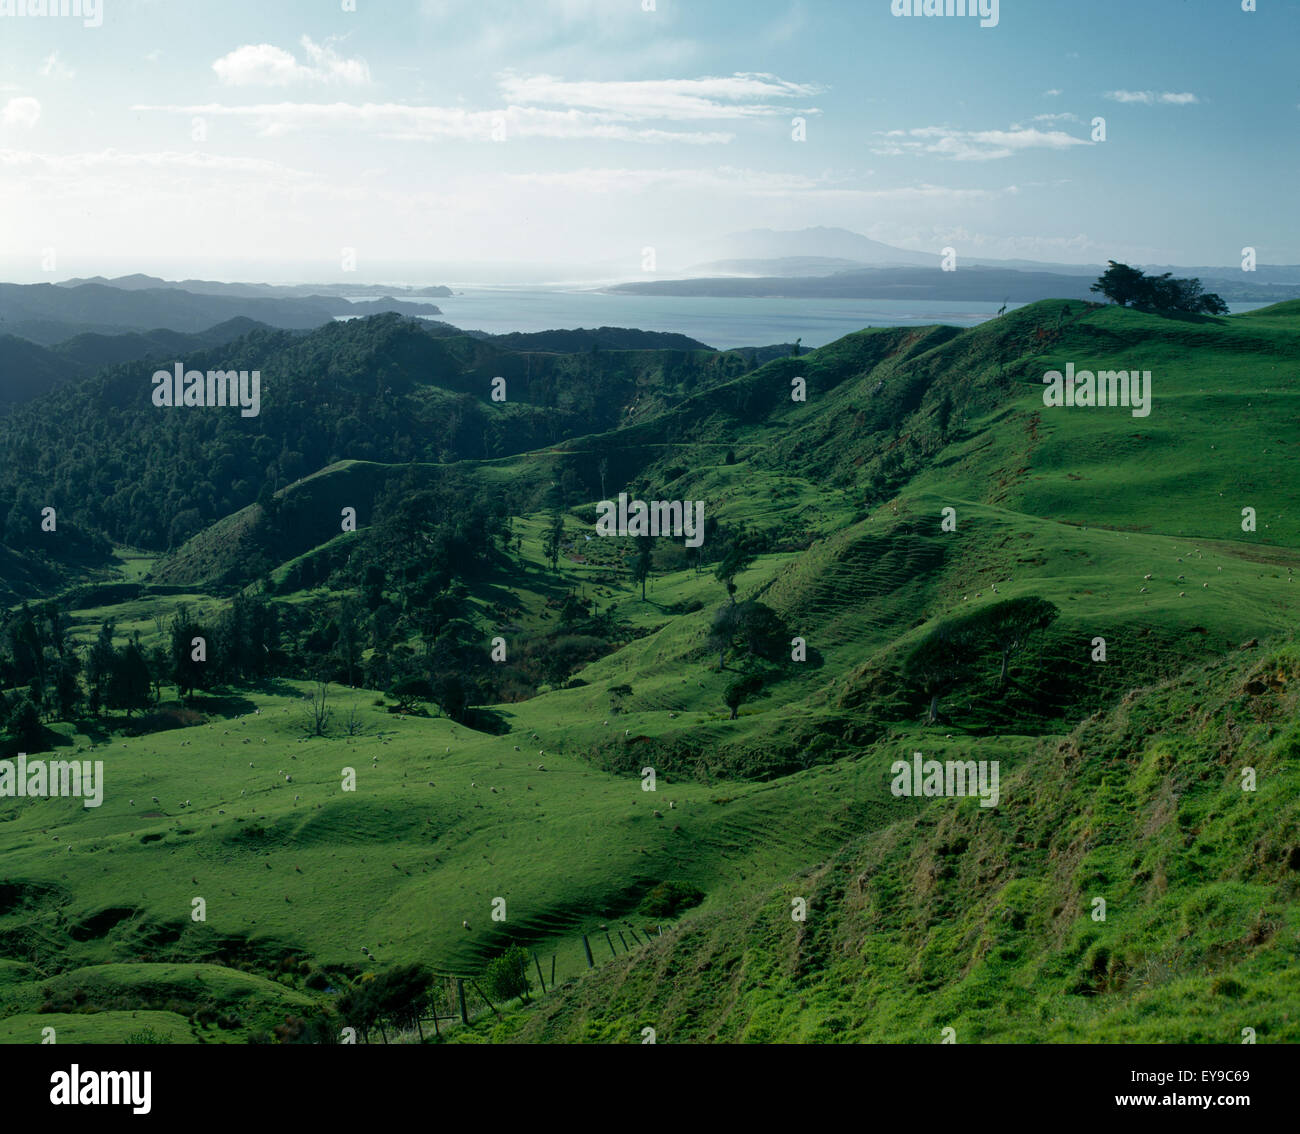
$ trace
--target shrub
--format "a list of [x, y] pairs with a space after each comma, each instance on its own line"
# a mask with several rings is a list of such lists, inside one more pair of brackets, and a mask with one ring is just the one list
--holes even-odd
[[649, 917], [674, 917], [681, 911], [699, 904], [705, 896], [703, 891], [688, 883], [673, 881], [662, 881], [647, 893], [638, 907], [638, 914]]
[[512, 945], [504, 953], [490, 961], [485, 972], [485, 982], [488, 994], [500, 1001], [508, 1000], [517, 996], [527, 1001], [530, 988], [527, 967], [529, 958], [527, 952], [520, 945]]

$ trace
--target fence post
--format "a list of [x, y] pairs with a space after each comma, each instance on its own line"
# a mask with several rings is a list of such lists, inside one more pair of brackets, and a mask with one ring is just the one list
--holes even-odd
[[467, 1026], [469, 1021], [465, 997], [464, 986], [465, 983], [463, 978], [457, 978], [457, 989], [459, 1000], [459, 1006], [462, 1023]]
[[617, 931], [621, 942], [626, 952], [630, 951], [625, 939], [621, 931]]
[[551, 982], [552, 990], [555, 986], [555, 978], [556, 958], [557, 954], [553, 953], [551, 965]]
[[532, 954], [534, 960], [539, 980], [543, 994], [546, 992], [546, 985], [544, 981], [539, 959], [535, 951]]
[[482, 997], [496, 1015], [501, 1019], [501, 1014], [492, 1003], [473, 979], [471, 979], [470, 983], [478, 994]]
[[586, 934], [582, 934], [582, 939], [586, 956], [587, 963], [589, 968], [594, 968], [594, 962], [588, 938]]
[[617, 954], [612, 944], [612, 939], [608, 931], [606, 929], [605, 934], [607, 938], [607, 941], [611, 950], [611, 956], [616, 958]]
[[633, 939], [638, 945], [642, 945], [643, 943], [637, 936], [635, 930], [629, 925], [629, 933]]

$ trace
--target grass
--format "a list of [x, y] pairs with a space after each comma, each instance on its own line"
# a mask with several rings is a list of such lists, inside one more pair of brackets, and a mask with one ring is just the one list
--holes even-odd
[[[665, 551], [643, 601], [620, 564], [626, 540], [586, 540], [575, 510], [559, 572], [542, 562], [543, 512], [514, 520], [523, 551], [469, 598], [487, 640], [499, 631], [485, 612], [506, 586], [520, 601], [510, 648], [554, 626], [547, 602], [572, 586], [627, 622], [634, 637], [577, 674], [582, 683], [495, 708], [511, 731], [492, 737], [435, 717], [400, 716], [374, 705], [374, 691], [333, 689], [338, 716], [356, 703], [364, 735], [306, 739], [301, 727], [303, 683], [196, 698], [203, 724], [131, 738], [61, 725], [61, 755], [105, 760], [108, 794], [97, 811], [72, 800], [2, 801], [0, 1037], [29, 1043], [34, 1019], [86, 1028], [87, 1042], [125, 1038], [146, 1017], [168, 1040], [245, 1040], [329, 995], [308, 985], [416, 959], [447, 973], [474, 973], [513, 939], [556, 959], [560, 992], [458, 1038], [633, 1042], [651, 1025], [661, 1041], [934, 1041], [950, 1025], [961, 1042], [1233, 1042], [1248, 1025], [1266, 1042], [1299, 1038], [1300, 1004], [1286, 977], [1296, 964], [1296, 648], [1277, 637], [1295, 625], [1300, 542], [1291, 446], [1300, 315], [1283, 311], [1193, 323], [1047, 302], [973, 329], [867, 332], [710, 390], [675, 410], [679, 442], [656, 449], [656, 419], [629, 428], [629, 449], [644, 449], [643, 487], [686, 452], [711, 454], [673, 481], [671, 492], [769, 533], [772, 549], [738, 578], [741, 598], [760, 596], [809, 644], [811, 658], [730, 721], [721, 695], [729, 680], [705, 639], [722, 587]], [[1027, 593], [1058, 604], [1058, 623], [1013, 664], [1011, 690], [998, 692], [994, 667], [948, 699], [943, 724], [926, 728], [895, 677], [900, 654], [937, 618]], [[1154, 412], [1143, 420], [1119, 410], [1051, 411], [1041, 404], [1041, 372], [1066, 364], [1153, 370]], [[1000, 760], [1004, 804], [894, 798], [888, 764], [918, 748], [935, 757]], [[704, 902], [629, 955], [587, 973], [578, 934], [630, 922], [644, 893], [666, 879], [698, 886]], [[141, 597], [73, 612], [80, 641], [108, 618], [151, 639], [155, 615], [183, 602], [206, 613], [220, 602], [199, 586], [190, 594]], [[319, 510], [329, 485], [373, 493], [389, 469], [348, 461], [290, 488]], [[247, 515], [208, 531], [165, 566], [175, 584], [207, 554], [233, 562]], [[884, 451], [925, 444], [927, 456], [881, 499], [865, 483]], [[553, 453], [478, 464], [484, 482], [550, 477]], [[275, 579], [353, 539], [330, 532], [277, 569]], [[933, 435], [931, 399], [953, 391], [957, 423], [945, 439]], [[779, 403], [789, 367], [809, 374], [809, 404]], [[770, 411], [742, 419], [734, 405], [776, 387]], [[124, 580], [140, 581], [147, 561], [122, 553]], [[330, 590], [281, 594], [283, 602], [331, 601]], [[1243, 763], [1261, 776], [1255, 794], [1239, 790]], [[808, 922], [790, 919], [794, 897], [808, 900]], [[656, 768], [657, 792], [640, 790], [645, 765]], [[941, 530], [942, 508], [957, 509], [957, 531]], [[1107, 921], [1092, 921], [1092, 898], [1106, 897]], [[1258, 530], [1241, 530], [1244, 506], [1257, 509]], [[506, 899], [506, 921], [490, 920], [493, 898]], [[191, 920], [193, 898], [206, 900], [206, 922]], [[1096, 637], [1106, 639], [1107, 662], [1091, 661]], [[633, 688], [615, 712], [609, 689]], [[873, 404], [894, 406], [875, 428]]]

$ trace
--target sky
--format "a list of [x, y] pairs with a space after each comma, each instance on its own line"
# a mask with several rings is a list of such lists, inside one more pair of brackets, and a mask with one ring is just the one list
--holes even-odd
[[[1300, 1], [1206, 0], [1000, 0], [996, 17], [893, 15], [904, 0], [98, 0], [47, 0], [88, 9], [56, 17], [23, 11], [46, 0], [0, 0], [0, 279], [29, 282], [140, 271], [177, 278], [436, 283], [475, 280], [643, 278], [649, 263], [660, 276], [709, 258], [722, 235], [744, 229], [837, 226], [910, 250], [1076, 263], [1239, 265], [1243, 246], [1255, 247], [1260, 263], [1300, 263], [1295, 201], [1300, 120]], [[1094, 140], [1094, 119], [1104, 118], [1105, 140]]]

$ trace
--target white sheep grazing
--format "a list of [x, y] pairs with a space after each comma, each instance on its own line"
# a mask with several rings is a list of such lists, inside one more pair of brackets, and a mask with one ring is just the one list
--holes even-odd
[[675, 801], [670, 801], [669, 804], [669, 809], [675, 809]]
[[129, 804], [132, 806], [134, 806], [134, 801], [132, 798], [130, 801], [129, 799]]
[[653, 816], [656, 818], [662, 818], [662, 813], [656, 808], [653, 812]]
[[539, 764], [537, 767], [538, 772], [539, 771], [546, 771], [546, 770], [543, 764]]
[[1148, 581], [1152, 579], [1152, 574], [1149, 573], [1145, 575], [1144, 574], [1143, 579]]
[[462, 920], [462, 927], [467, 930], [470, 928], [469, 924], [467, 920]]
[[156, 804], [159, 803], [159, 799], [155, 796], [156, 797], [152, 797], [152, 802]]

